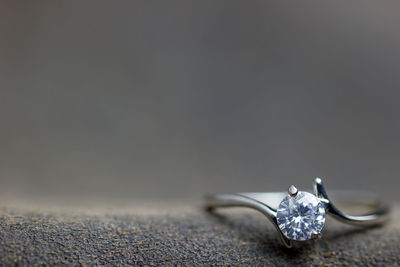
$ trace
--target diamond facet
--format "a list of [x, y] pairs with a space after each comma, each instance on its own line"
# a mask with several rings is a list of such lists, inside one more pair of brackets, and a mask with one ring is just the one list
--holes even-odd
[[311, 239], [312, 235], [321, 231], [325, 222], [325, 210], [324, 206], [317, 197], [309, 193], [299, 191], [296, 196], [291, 196], [289, 195], [284, 198], [279, 205], [277, 212], [277, 222], [280, 229], [287, 238], [294, 240], [307, 240]]

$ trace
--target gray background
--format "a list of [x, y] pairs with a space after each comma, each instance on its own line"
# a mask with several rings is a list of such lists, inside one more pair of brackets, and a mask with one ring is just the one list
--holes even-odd
[[0, 3], [0, 191], [2, 195], [41, 196], [97, 196], [114, 198], [153, 199], [196, 199], [209, 191], [262, 191], [286, 189], [291, 183], [308, 188], [315, 176], [324, 177], [329, 188], [360, 188], [388, 194], [390, 198], [397, 198], [400, 169], [399, 75], [400, 59], [400, 2], [378, 1], [179, 1], [63, 1], [10, 1]]

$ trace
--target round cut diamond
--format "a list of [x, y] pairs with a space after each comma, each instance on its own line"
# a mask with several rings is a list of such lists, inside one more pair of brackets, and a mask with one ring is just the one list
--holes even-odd
[[320, 202], [318, 198], [311, 194], [306, 192], [298, 192], [296, 196], [286, 196], [279, 205], [277, 212], [277, 222], [280, 229], [287, 238], [294, 240], [307, 240], [311, 239], [311, 235], [320, 233], [325, 223], [325, 210], [324, 205]]

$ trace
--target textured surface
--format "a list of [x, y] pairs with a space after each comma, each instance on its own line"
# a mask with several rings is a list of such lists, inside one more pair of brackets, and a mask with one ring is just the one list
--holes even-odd
[[309, 242], [289, 250], [282, 246], [276, 232], [265, 218], [256, 212], [239, 209], [223, 210], [216, 215], [207, 213], [197, 207], [188, 206], [171, 209], [116, 209], [92, 210], [54, 209], [44, 210], [31, 207], [22, 209], [2, 206], [0, 217], [0, 257], [2, 265], [36, 265], [40, 264], [55, 265], [71, 264], [98, 265], [106, 264], [125, 265], [155, 265], [164, 266], [181, 264], [187, 266], [212, 265], [271, 265], [280, 266], [303, 265], [356, 265], [363, 266], [374, 265], [389, 266], [398, 265], [400, 261], [400, 227], [398, 213], [400, 206], [396, 207], [394, 219], [384, 227], [363, 231], [336, 223], [332, 220], [327, 220], [327, 226], [323, 233], [323, 239], [315, 242]]

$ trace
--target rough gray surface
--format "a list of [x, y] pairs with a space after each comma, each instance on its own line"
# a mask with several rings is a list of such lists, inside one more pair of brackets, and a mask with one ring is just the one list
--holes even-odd
[[145, 212], [132, 210], [124, 212], [105, 211], [94, 214], [89, 212], [74, 212], [53, 210], [45, 211], [32, 208], [23, 210], [3, 207], [0, 214], [0, 258], [1, 265], [93, 265], [134, 265], [167, 266], [176, 265], [193, 266], [226, 265], [257, 265], [288, 266], [313, 265], [394, 266], [400, 263], [400, 231], [399, 216], [395, 214], [393, 221], [384, 227], [366, 230], [341, 225], [329, 219], [322, 240], [304, 244], [288, 250], [282, 246], [276, 232], [265, 218], [258, 213], [239, 209], [224, 210], [217, 215], [209, 214], [199, 208], [191, 207], [168, 210]]

